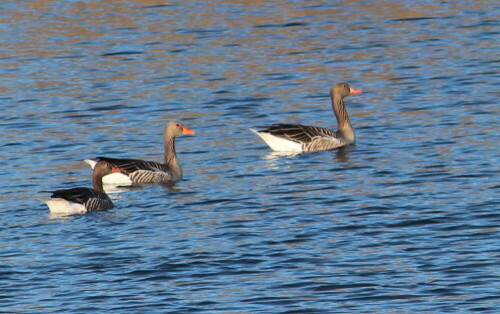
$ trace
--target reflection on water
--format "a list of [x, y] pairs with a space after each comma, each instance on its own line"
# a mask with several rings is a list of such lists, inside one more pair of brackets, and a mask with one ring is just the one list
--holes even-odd
[[[370, 1], [316, 2], [220, 1], [159, 3], [152, 0], [4, 2], [0, 11], [1, 114], [2, 212], [0, 251], [1, 308], [9, 312], [125, 311], [190, 312], [200, 310], [219, 312], [320, 312], [334, 308], [342, 312], [395, 312], [498, 311], [498, 195], [497, 107], [498, 75], [498, 26], [494, 2]], [[103, 155], [156, 160], [161, 156], [163, 124], [176, 118], [197, 131], [195, 137], [175, 142], [185, 179], [173, 188], [157, 186], [118, 189], [111, 194], [115, 208], [106, 212], [62, 217], [50, 215], [36, 192], [90, 185], [90, 170], [81, 160]], [[247, 128], [281, 122], [300, 123], [333, 128], [337, 125], [329, 103], [328, 87], [343, 80], [363, 90], [363, 94], [346, 102], [358, 145], [330, 151], [295, 155], [274, 153]]]
[[340, 148], [334, 151], [334, 156], [333, 160], [340, 163], [344, 163], [349, 162], [349, 160], [348, 153], [350, 148], [348, 147], [342, 147], [344, 148]]
[[49, 212], [49, 213], [46, 217], [47, 219], [52, 220], [70, 220], [73, 215], [74, 214], [56, 213]]
[[284, 152], [272, 151], [264, 156], [262, 157], [265, 159], [279, 159], [280, 157], [291, 158], [296, 156], [300, 154], [299, 153], [289, 152]]

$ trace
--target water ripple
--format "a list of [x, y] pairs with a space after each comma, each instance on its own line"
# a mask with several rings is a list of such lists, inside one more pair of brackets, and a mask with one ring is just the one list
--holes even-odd
[[[488, 1], [460, 4], [403, 1], [378, 5], [357, 1], [346, 5], [327, 3], [238, 3], [215, 0], [204, 2], [140, 5], [133, 3], [94, 3], [6, 2], [0, 14], [3, 44], [0, 62], [4, 79], [1, 87], [2, 111], [2, 209], [0, 283], [0, 306], [6, 312], [247, 312], [320, 313], [333, 312], [446, 312], [469, 311], [499, 312], [498, 244], [499, 226], [497, 127], [498, 61], [495, 57], [498, 33], [494, 7]], [[39, 199], [47, 196], [39, 191], [90, 185], [90, 169], [81, 160], [101, 155], [162, 161], [162, 125], [176, 118], [197, 131], [194, 137], [179, 137], [175, 144], [186, 178], [173, 188], [153, 186], [113, 191], [114, 210], [74, 216], [51, 215]], [[343, 80], [364, 91], [360, 96], [346, 98], [347, 109], [358, 139], [356, 147], [302, 155], [273, 153], [248, 128], [284, 121], [335, 127], [328, 91], [331, 84]]]

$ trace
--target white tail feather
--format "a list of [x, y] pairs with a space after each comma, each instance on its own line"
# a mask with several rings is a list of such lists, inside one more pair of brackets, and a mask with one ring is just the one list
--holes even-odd
[[87, 210], [83, 204], [73, 203], [61, 198], [52, 198], [48, 199], [43, 199], [42, 201], [46, 203], [51, 213], [70, 214], [83, 214], [87, 212]]
[[85, 159], [84, 162], [91, 166], [92, 170], [94, 168], [96, 163], [98, 162], [90, 159]]
[[298, 153], [302, 152], [302, 144], [286, 139], [272, 135], [266, 132], [260, 132], [254, 129], [249, 129], [253, 132], [259, 136], [269, 147], [275, 151], [282, 152], [298, 152]]

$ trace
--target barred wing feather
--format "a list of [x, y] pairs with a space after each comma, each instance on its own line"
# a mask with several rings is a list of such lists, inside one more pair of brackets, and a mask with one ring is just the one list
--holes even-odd
[[297, 124], [273, 124], [267, 128], [264, 132], [268, 132], [272, 135], [288, 139], [296, 142], [303, 143], [307, 143], [314, 140], [318, 137], [331, 137], [336, 138], [337, 136], [336, 132], [330, 130], [330, 129], [312, 126], [308, 126]]
[[317, 136], [307, 143], [303, 143], [303, 147], [304, 151], [311, 152], [331, 149], [345, 145], [345, 141], [344, 141], [340, 138], [335, 137], [331, 136]]
[[96, 157], [100, 161], [105, 161], [109, 163], [113, 166], [118, 168], [124, 173], [129, 175], [137, 171], [162, 172], [168, 172], [169, 168], [165, 165], [159, 163], [134, 159], [119, 159], [104, 157]]
[[172, 181], [172, 176], [170, 172], [169, 171], [155, 170], [138, 170], [129, 175], [131, 176], [130, 177], [133, 182], [140, 183], [164, 183], [170, 181]]

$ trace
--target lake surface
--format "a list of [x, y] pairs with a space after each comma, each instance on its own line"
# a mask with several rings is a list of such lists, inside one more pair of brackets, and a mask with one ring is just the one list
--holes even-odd
[[[82, 313], [87, 312], [212, 312], [241, 313], [464, 312], [471, 311], [500, 312], [499, 85], [499, 4], [494, 1], [214, 1], [82, 1], [4, 1], [0, 6], [1, 143], [0, 246], [0, 308], [6, 312]], [[179, 120], [197, 132], [195, 136], [178, 137], [176, 145], [186, 178], [172, 189], [150, 186], [111, 194], [116, 208], [105, 212], [70, 216], [52, 216], [41, 199], [49, 196], [39, 191], [90, 185], [90, 170], [82, 159], [103, 156], [163, 161], [162, 131], [166, 121]], [[277, 156], [247, 128], [281, 122], [292, 122], [336, 128], [328, 94], [332, 84], [344, 81], [364, 92], [345, 99], [358, 140], [357, 146], [295, 156]]]

